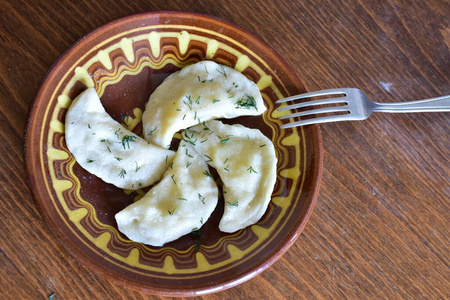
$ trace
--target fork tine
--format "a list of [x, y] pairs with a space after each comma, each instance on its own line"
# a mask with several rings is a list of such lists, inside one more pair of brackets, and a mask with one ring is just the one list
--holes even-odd
[[290, 105], [277, 109], [277, 111], [283, 111], [292, 109], [305, 107], [317, 105], [330, 104], [344, 103], [349, 101], [344, 97], [340, 97], [336, 98], [329, 98], [303, 102]]
[[346, 115], [338, 115], [330, 116], [315, 118], [308, 119], [294, 122], [281, 125], [281, 129], [286, 129], [301, 126], [313, 124], [325, 123], [330, 122], [334, 122], [341, 121], [350, 120], [351, 118], [350, 114]]
[[346, 106], [342, 106], [328, 107], [316, 109], [308, 110], [279, 117], [279, 119], [286, 119], [294, 117], [305, 116], [313, 114], [319, 114], [335, 112], [342, 112], [349, 111], [349, 105], [344, 105]]
[[275, 103], [282, 103], [294, 100], [306, 98], [311, 97], [322, 96], [336, 94], [347, 94], [341, 89], [328, 89], [324, 90], [315, 92], [310, 92], [302, 94], [292, 96], [282, 99], [276, 101]]

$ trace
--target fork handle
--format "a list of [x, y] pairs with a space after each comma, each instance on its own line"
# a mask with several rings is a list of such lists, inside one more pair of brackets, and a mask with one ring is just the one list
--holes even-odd
[[373, 111], [379, 112], [394, 113], [402, 113], [425, 112], [450, 112], [450, 95], [422, 100], [412, 101], [408, 102], [390, 103], [382, 103], [374, 102], [374, 107]]

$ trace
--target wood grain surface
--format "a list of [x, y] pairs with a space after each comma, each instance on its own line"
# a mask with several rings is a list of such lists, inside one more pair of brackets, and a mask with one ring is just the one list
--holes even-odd
[[[74, 259], [53, 236], [40, 217], [29, 191], [22, 152], [27, 114], [41, 80], [54, 61], [73, 43], [88, 32], [109, 21], [138, 12], [165, 10], [182, 10], [209, 14], [232, 22], [259, 36], [280, 53], [295, 70], [308, 91], [339, 87], [362, 88], [371, 99], [382, 102], [408, 101], [450, 94], [450, 3], [445, 0], [294, 1], [286, 0], [209, 1], [205, 0], [120, 1], [42, 1], [2, 0], [0, 4], [0, 117], [1, 121], [0, 170], [0, 299], [46, 299], [54, 293], [53, 299], [163, 299], [117, 285], [90, 271], [89, 267]], [[386, 114], [376, 113], [365, 121], [322, 124], [324, 152], [324, 170], [321, 190], [313, 215], [302, 234], [286, 254], [271, 267], [256, 277], [238, 286], [219, 293], [203, 296], [197, 299], [450, 299], [450, 113]]]

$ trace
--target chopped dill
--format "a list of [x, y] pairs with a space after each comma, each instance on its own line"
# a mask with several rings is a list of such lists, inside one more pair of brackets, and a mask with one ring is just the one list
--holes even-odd
[[239, 100], [235, 103], [235, 107], [236, 109], [241, 108], [250, 109], [251, 107], [255, 108], [256, 112], [258, 110], [257, 107], [256, 101], [253, 97], [249, 95], [245, 95], [244, 97], [237, 99]]
[[96, 160], [88, 159], [87, 158], [87, 163], [91, 163], [95, 161]]
[[193, 250], [194, 253], [198, 252], [198, 250], [199, 250], [201, 245], [200, 241], [197, 241], [197, 243]]
[[169, 215], [173, 215], [175, 210], [176, 209], [168, 209], [168, 211]]
[[116, 134], [117, 138], [120, 138], [120, 136], [122, 133], [120, 128], [115, 131], [115, 136]]
[[203, 174], [207, 176], [208, 177], [212, 177], [212, 176], [209, 172], [208, 170], [205, 170]]
[[207, 158], [209, 159], [205, 162], [212, 162], [213, 161], [211, 157], [205, 154], [203, 155]]
[[255, 173], [259, 173], [253, 169], [251, 165], [247, 170], [248, 171], [250, 172], [248, 173], [253, 173], [251, 172]]
[[198, 192], [199, 201], [200, 199], [202, 203], [205, 204], [205, 197], [204, 197], [199, 193]]
[[174, 183], [175, 185], [176, 183], [176, 182], [174, 178], [174, 175], [171, 175], [171, 178]]
[[121, 161], [123, 159], [119, 157], [113, 157], [119, 161]]
[[123, 169], [122, 169], [119, 174], [118, 176], [122, 178], [124, 178], [126, 174], [126, 171]]
[[227, 75], [223, 66], [224, 65], [220, 65], [221, 69], [222, 70], [217, 69], [215, 70], [224, 76], [226, 79], [227, 77]]
[[124, 149], [127, 149], [127, 146], [129, 150], [130, 148], [130, 147], [129, 143], [131, 142], [135, 142], [136, 136], [125, 135], [122, 139], [122, 141], [117, 143], [121, 143]]
[[136, 166], [135, 173], [137, 173], [140, 169], [140, 168], [135, 160]]
[[193, 236], [194, 237], [198, 239], [202, 238], [201, 237], [201, 232], [200, 232], [198, 227], [194, 227], [191, 231], [191, 233]]
[[227, 139], [221, 139], [220, 143], [222, 144], [226, 143], [230, 141], [230, 138], [225, 138]]
[[153, 134], [157, 129], [157, 127], [154, 128], [154, 129], [150, 131], [147, 135], [150, 136], [154, 135]]
[[226, 202], [229, 206], [233, 206], [237, 207], [239, 204], [238, 200], [237, 199], [233, 202], [226, 201], [228, 202]]

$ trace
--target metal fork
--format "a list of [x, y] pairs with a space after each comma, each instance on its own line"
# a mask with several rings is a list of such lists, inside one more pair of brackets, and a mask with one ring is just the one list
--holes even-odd
[[[281, 128], [289, 128], [311, 124], [330, 122], [356, 120], [363, 120], [368, 118], [372, 112], [401, 113], [426, 112], [450, 112], [450, 95], [422, 100], [399, 103], [380, 103], [371, 101], [360, 89], [352, 88], [343, 88], [341, 89], [329, 89], [315, 92], [311, 92], [289, 97], [276, 101], [276, 103], [282, 103], [312, 97], [334, 95], [339, 95], [335, 98], [328, 98], [303, 102], [298, 103], [279, 108], [278, 111], [284, 111], [299, 108], [304, 108], [308, 107], [308, 110], [293, 113], [288, 115], [282, 116], [278, 119], [285, 119], [313, 115], [318, 115], [312, 118], [281, 125]], [[317, 108], [313, 108], [318, 105], [332, 105], [327, 107]], [[319, 116], [326, 113], [339, 113], [339, 114]]]

